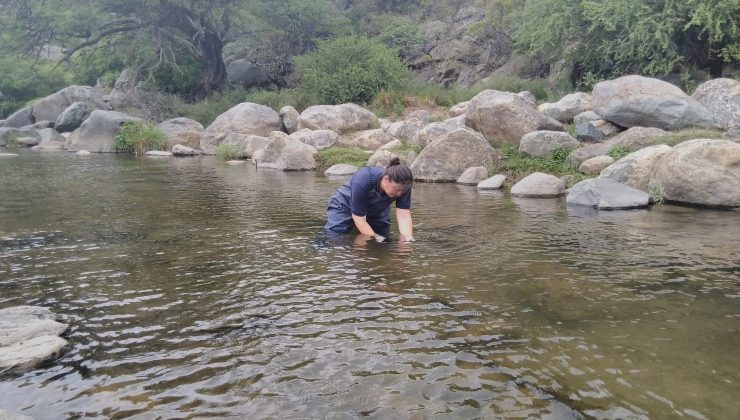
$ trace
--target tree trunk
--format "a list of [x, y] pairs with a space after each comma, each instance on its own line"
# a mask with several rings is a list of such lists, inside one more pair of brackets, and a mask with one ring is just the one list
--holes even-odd
[[201, 80], [194, 93], [194, 100], [199, 101], [204, 99], [211, 93], [217, 90], [221, 90], [227, 86], [226, 68], [222, 57], [223, 41], [214, 31], [207, 29], [204, 34], [198, 45], [201, 56], [198, 57], [201, 64]]

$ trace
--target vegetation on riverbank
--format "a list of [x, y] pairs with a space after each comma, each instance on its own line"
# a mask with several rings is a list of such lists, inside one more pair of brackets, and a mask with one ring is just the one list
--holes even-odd
[[370, 156], [366, 151], [351, 148], [332, 146], [318, 151], [315, 157], [317, 171], [323, 172], [330, 167], [336, 164], [349, 164], [358, 167], [365, 167]]
[[489, 176], [500, 174], [507, 176], [507, 183], [513, 185], [520, 180], [529, 175], [536, 172], [541, 172], [553, 175], [564, 179], [568, 187], [588, 177], [577, 170], [577, 169], [566, 163], [566, 159], [570, 152], [563, 149], [557, 149], [546, 156], [530, 156], [519, 151], [517, 146], [509, 145], [504, 145], [498, 149], [501, 159], [488, 168]]
[[114, 142], [116, 151], [124, 153], [132, 153], [136, 155], [144, 155], [148, 151], [167, 150], [167, 145], [166, 138], [164, 134], [149, 124], [144, 122], [137, 121], [126, 123], [119, 129], [114, 138]]

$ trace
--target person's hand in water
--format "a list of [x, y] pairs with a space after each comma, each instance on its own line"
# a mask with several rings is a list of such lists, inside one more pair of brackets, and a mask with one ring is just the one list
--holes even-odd
[[381, 243], [385, 242], [386, 238], [383, 236], [375, 233], [374, 238], [377, 241], [375, 242]]
[[415, 240], [413, 236], [410, 236], [400, 235], [400, 241], [409, 243], [410, 242], [415, 242]]

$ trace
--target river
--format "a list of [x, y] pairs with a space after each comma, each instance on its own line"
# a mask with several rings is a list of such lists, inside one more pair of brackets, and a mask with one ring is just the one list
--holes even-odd
[[740, 418], [740, 212], [659, 205], [648, 210], [602, 211], [566, 206], [563, 199], [514, 199], [504, 192], [479, 193], [474, 187], [418, 183], [413, 191], [414, 245], [321, 239], [326, 200], [345, 179], [330, 179], [312, 172], [292, 173], [256, 169], [251, 164], [231, 165], [209, 157], [150, 159], [107, 154], [87, 156], [21, 150], [18, 157], [0, 159], [0, 307], [28, 304], [49, 307], [68, 321], [70, 349], [59, 359], [26, 373], [0, 375], [0, 408], [38, 418], [215, 417], [262, 418], [584, 418]]

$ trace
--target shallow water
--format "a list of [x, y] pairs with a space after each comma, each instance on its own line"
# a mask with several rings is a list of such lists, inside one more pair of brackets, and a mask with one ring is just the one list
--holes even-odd
[[315, 174], [257, 170], [250, 164], [232, 166], [211, 158], [140, 159], [111, 155], [88, 156], [23, 151], [19, 157], [0, 159], [0, 307], [25, 304], [46, 306], [67, 318], [70, 350], [60, 359], [27, 373], [0, 376], [0, 408], [40, 418], [122, 417], [370, 418], [740, 418], [740, 213], [662, 205], [649, 210], [601, 212], [566, 206], [563, 200], [512, 199], [507, 193], [478, 193], [474, 187], [420, 184], [414, 188], [413, 209], [417, 242], [411, 246], [357, 242], [351, 237], [331, 243], [318, 238], [328, 197], [344, 181]]

